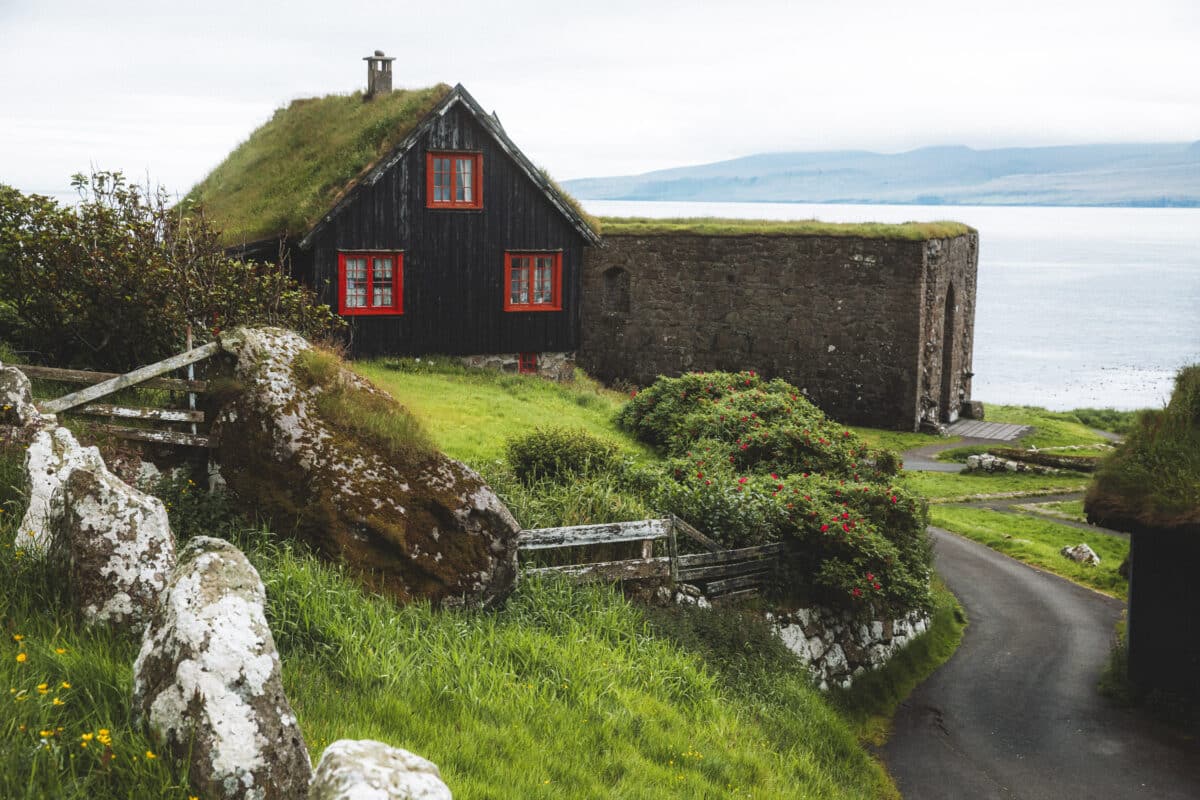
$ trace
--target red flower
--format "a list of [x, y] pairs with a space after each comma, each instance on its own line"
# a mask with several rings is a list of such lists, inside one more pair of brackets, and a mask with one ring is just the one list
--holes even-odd
[[742, 450], [746, 450], [748, 446], [748, 445], [744, 443], [740, 445]]
[[890, 498], [890, 500], [893, 504], [898, 502], [897, 501], [897, 497], [893, 494]]
[[822, 524], [820, 531], [823, 533], [828, 531], [829, 529], [829, 525], [827, 524]]
[[739, 484], [744, 484], [748, 481], [746, 477], [740, 477], [738, 481]]
[[873, 588], [876, 590], [880, 590], [881, 589], [881, 585], [877, 582], [873, 584]]
[[697, 473], [696, 477], [699, 479], [703, 479], [704, 476], [702, 472], [697, 472]]
[[770, 473], [770, 476], [772, 479], [779, 480], [778, 474], [774, 473]]
[[634, 398], [636, 397], [638, 393], [635, 389], [630, 392], [630, 398]]
[[869, 581], [873, 581], [875, 580], [875, 576], [870, 572], [869, 571], [866, 575], [866, 579]]
[[856, 598], [862, 596], [862, 590], [856, 587], [852, 589], [851, 594]]

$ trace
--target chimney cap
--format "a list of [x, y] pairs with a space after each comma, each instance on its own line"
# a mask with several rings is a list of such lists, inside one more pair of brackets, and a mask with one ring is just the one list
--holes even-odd
[[389, 62], [397, 60], [395, 57], [385, 57], [384, 51], [376, 49], [372, 56], [363, 57], [362, 60], [373, 61], [385, 61]]

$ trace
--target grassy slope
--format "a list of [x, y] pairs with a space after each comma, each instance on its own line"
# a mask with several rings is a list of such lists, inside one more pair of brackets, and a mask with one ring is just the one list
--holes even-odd
[[[965, 536], [1020, 560], [1121, 599], [1127, 598], [1127, 582], [1117, 574], [1117, 569], [1128, 554], [1129, 544], [1127, 539], [1067, 526], [1031, 516], [1009, 514], [983, 509], [942, 506], [932, 506], [931, 519], [934, 524]], [[1083, 566], [1062, 556], [1059, 551], [1065, 546], [1073, 546], [1085, 542], [1101, 557], [1101, 564], [1096, 567]]]
[[973, 231], [970, 227], [958, 222], [942, 221], [924, 223], [912, 222], [900, 224], [870, 223], [836, 223], [813, 220], [788, 221], [731, 219], [706, 217], [686, 218], [632, 218], [604, 217], [600, 219], [605, 235], [649, 236], [654, 235], [689, 234], [709, 236], [830, 236], [919, 241], [957, 236]]
[[1030, 496], [1080, 491], [1086, 488], [1089, 475], [1065, 471], [1054, 475], [1040, 475], [1029, 473], [957, 473], [911, 472], [903, 473], [903, 483], [911, 489], [925, 496], [933, 503], [961, 501], [979, 497], [1025, 494]]
[[[398, 610], [389, 600], [363, 594], [357, 582], [311, 557], [277, 544], [269, 534], [242, 533], [237, 537], [268, 586], [268, 614], [284, 663], [284, 682], [315, 758], [334, 738], [376, 738], [434, 759], [458, 798], [609, 797], [667, 798], [725, 796], [843, 798], [896, 796], [883, 772], [858, 745], [853, 733], [797, 669], [771, 676], [770, 691], [749, 695], [726, 688], [698, 657], [647, 633], [640, 612], [609, 588], [578, 589], [554, 583], [529, 582], [498, 612], [433, 612], [420, 604]], [[153, 746], [130, 722], [131, 668], [138, 640], [76, 631], [58, 574], [11, 549], [17, 505], [7, 505], [0, 549], [0, 619], [6, 634], [0, 646], [0, 671], [13, 691], [0, 709], [0, 795], [7, 798], [186, 797], [186, 777], [177, 765], [147, 754]], [[110, 733], [111, 750], [94, 738], [102, 728]]]
[[357, 371], [394, 395], [421, 420], [440, 448], [450, 456], [475, 465], [481, 465], [503, 458], [505, 439], [542, 427], [555, 426], [584, 429], [600, 437], [618, 444], [624, 452], [637, 458], [653, 457], [647, 448], [617, 428], [611, 419], [624, 401], [624, 395], [601, 388], [587, 380], [577, 381], [575, 385], [564, 385], [518, 375], [497, 375], [476, 370], [454, 370], [442, 372], [411, 372], [388, 368], [386, 360], [354, 363]]
[[295, 100], [285, 109], [280, 109], [189, 192], [183, 204], [200, 203], [222, 234], [226, 244], [234, 245], [277, 235], [302, 233], [327, 211], [347, 185], [400, 141], [451, 89], [442, 84], [427, 89], [400, 90], [365, 103], [360, 93]]

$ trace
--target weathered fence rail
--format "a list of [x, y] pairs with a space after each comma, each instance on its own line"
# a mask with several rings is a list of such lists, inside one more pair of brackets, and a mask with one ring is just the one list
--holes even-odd
[[[70, 413], [119, 420], [131, 420], [168, 426], [164, 427], [139, 427], [98, 422], [97, 427], [116, 437], [176, 446], [211, 447], [215, 444], [209, 435], [198, 432], [197, 424], [205, 422], [204, 412], [195, 409], [195, 395], [207, 392], [208, 382], [192, 379], [191, 366], [220, 352], [221, 343], [214, 341], [124, 374], [23, 365], [21, 369], [30, 378], [85, 385], [82, 389], [36, 404], [43, 413]], [[123, 389], [136, 386], [187, 393], [187, 408], [133, 407], [93, 402]], [[163, 377], [166, 373], [188, 367], [189, 379]], [[185, 424], [190, 430], [182, 431], [171, 428], [171, 424]]]
[[[772, 544], [736, 549], [722, 549], [721, 545], [678, 518], [672, 517], [627, 522], [530, 530], [523, 531], [517, 541], [521, 552], [544, 551], [572, 547], [586, 547], [638, 541], [643, 543], [641, 558], [550, 566], [533, 566], [522, 569], [525, 575], [559, 575], [578, 581], [616, 581], [658, 579], [699, 585], [710, 599], [720, 597], [724, 599], [756, 593], [774, 568], [775, 558], [785, 552], [786, 544]], [[681, 555], [677, 552], [679, 534], [704, 547], [707, 552]], [[653, 546], [656, 541], [666, 542], [667, 555], [654, 557]]]

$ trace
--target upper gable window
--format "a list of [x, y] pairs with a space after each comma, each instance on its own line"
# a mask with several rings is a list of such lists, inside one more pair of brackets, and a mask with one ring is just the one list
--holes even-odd
[[339, 313], [343, 315], [402, 314], [403, 274], [403, 252], [370, 252], [362, 253], [344, 252], [339, 254]]
[[446, 208], [477, 209], [482, 207], [482, 153], [447, 152], [427, 152], [427, 208]]

